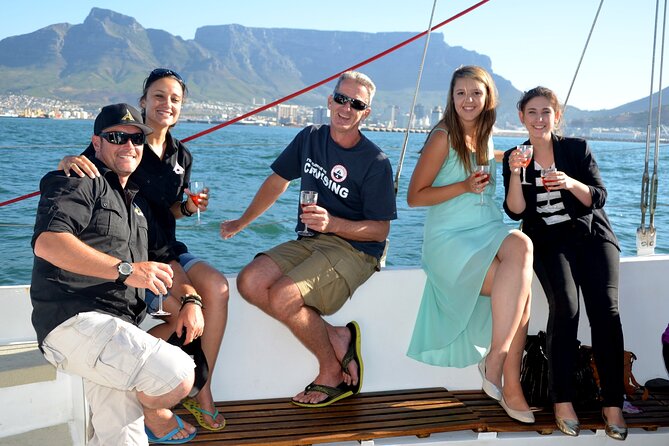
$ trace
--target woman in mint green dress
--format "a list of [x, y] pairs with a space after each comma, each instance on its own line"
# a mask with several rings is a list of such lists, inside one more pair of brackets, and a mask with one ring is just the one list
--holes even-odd
[[[424, 233], [422, 262], [427, 279], [408, 354], [412, 358], [432, 365], [458, 367], [464, 367], [478, 362], [485, 393], [498, 401], [512, 418], [528, 423], [535, 421], [524, 397], [520, 383], [520, 364], [529, 321], [532, 272], [532, 245], [529, 237], [504, 225], [500, 210], [493, 200], [495, 183], [495, 163], [491, 134], [496, 115], [496, 90], [491, 76], [480, 67], [466, 66], [456, 70], [451, 81], [447, 108], [443, 117], [428, 137], [411, 179], [407, 199], [410, 206], [429, 206]], [[489, 166], [490, 176], [479, 174], [477, 167]]]

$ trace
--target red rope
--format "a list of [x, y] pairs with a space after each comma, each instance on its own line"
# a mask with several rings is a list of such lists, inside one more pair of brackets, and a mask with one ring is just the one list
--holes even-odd
[[[387, 55], [426, 35], [429, 31], [433, 31], [449, 23], [474, 10], [491, 0], [481, 0], [481, 1], [453, 16], [439, 23], [428, 30], [422, 32], [380, 53], [341, 71], [334, 74], [320, 81], [291, 94], [255, 109], [203, 131], [187, 137], [181, 140], [184, 143], [208, 134], [249, 117], [308, 92], [337, 78], [344, 72], [354, 70], [370, 63]], [[29, 198], [39, 195], [39, 191], [28, 194], [0, 203], [0, 207]]]
[[40, 194], [40, 193], [41, 192], [37, 191], [24, 195], [2, 202], [0, 202], [0, 207], [14, 203], [26, 199], [31, 198]]

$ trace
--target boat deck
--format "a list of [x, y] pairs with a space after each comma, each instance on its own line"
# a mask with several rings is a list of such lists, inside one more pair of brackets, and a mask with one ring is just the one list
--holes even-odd
[[[190, 443], [202, 446], [235, 445], [304, 445], [368, 440], [404, 436], [428, 437], [432, 434], [457, 431], [492, 432], [537, 432], [548, 436], [557, 430], [551, 409], [535, 412], [537, 423], [526, 425], [510, 419], [496, 402], [486, 397], [482, 390], [462, 391], [449, 391], [444, 388], [418, 389], [363, 393], [319, 409], [302, 408], [291, 404], [288, 398], [225, 402], [217, 403], [217, 408], [227, 419], [227, 427], [218, 433], [200, 429], [196, 438]], [[644, 401], [640, 394], [632, 399], [631, 403], [642, 411], [637, 414], [625, 414], [629, 428], [640, 428], [650, 431], [669, 426], [669, 392], [652, 392]], [[594, 430], [605, 429], [598, 409], [578, 409], [582, 430]], [[193, 417], [181, 407], [175, 412], [197, 426]]]

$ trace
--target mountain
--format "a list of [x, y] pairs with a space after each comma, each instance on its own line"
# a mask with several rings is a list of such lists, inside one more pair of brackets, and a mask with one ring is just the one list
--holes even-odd
[[[233, 24], [200, 27], [192, 40], [186, 40], [162, 30], [145, 28], [133, 18], [105, 9], [93, 8], [83, 23], [74, 25], [65, 23], [51, 25], [31, 33], [0, 40], [0, 94], [14, 94], [71, 100], [89, 105], [94, 109], [103, 104], [122, 101], [137, 104], [144, 78], [154, 67], [168, 67], [180, 73], [188, 85], [190, 99], [201, 102], [232, 102], [250, 104], [282, 98], [380, 53], [415, 35], [403, 32], [377, 33], [326, 31], [272, 28], [251, 28]], [[497, 126], [503, 128], [519, 127], [515, 105], [521, 93], [510, 81], [493, 73], [489, 56], [446, 43], [442, 33], [432, 33], [417, 102], [428, 112], [434, 107], [445, 105], [450, 75], [458, 66], [471, 64], [482, 66], [493, 74], [500, 97]], [[424, 40], [420, 39], [358, 69], [369, 75], [379, 87], [372, 107], [376, 116], [394, 106], [399, 106], [400, 113], [406, 113], [411, 104], [423, 50]], [[648, 119], [647, 97], [610, 110], [584, 111], [570, 106], [565, 116], [569, 128], [615, 127], [645, 127]], [[312, 106], [323, 105], [333, 86], [333, 82], [292, 99], [291, 103]]]
[[[237, 25], [204, 26], [198, 29], [193, 40], [186, 40], [161, 30], [145, 28], [133, 18], [105, 9], [93, 8], [82, 24], [54, 24], [28, 34], [6, 38], [0, 41], [0, 94], [12, 93], [66, 99], [97, 105], [114, 101], [137, 102], [142, 82], [149, 71], [156, 67], [169, 67], [184, 75], [192, 100], [251, 103], [253, 99], [270, 101], [283, 97], [345, 69], [412, 37], [412, 33], [376, 33], [254, 28]], [[420, 40], [359, 69], [373, 78], [379, 90], [374, 103], [376, 111], [395, 104], [405, 111], [410, 107], [423, 48]], [[477, 64], [492, 72], [490, 57], [447, 44], [442, 34], [434, 33], [430, 44], [418, 101], [428, 108], [444, 104], [451, 72], [461, 64]], [[500, 95], [499, 123], [517, 123], [515, 103], [520, 93], [509, 81], [493, 73]], [[331, 83], [296, 98], [291, 102], [306, 105], [323, 105], [332, 87]]]

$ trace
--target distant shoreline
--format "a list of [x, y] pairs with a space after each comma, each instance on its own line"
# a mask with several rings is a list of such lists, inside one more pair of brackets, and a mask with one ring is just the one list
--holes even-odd
[[[643, 139], [635, 138], [627, 138], [623, 136], [617, 137], [610, 132], [605, 136], [600, 137], [592, 134], [586, 135], [571, 134], [566, 136], [582, 138], [589, 140], [604, 141], [637, 142], [645, 144], [645, 136]], [[493, 136], [508, 137], [528, 138], [528, 131], [501, 129], [495, 128], [493, 131]], [[246, 121], [241, 121], [231, 125], [267, 127], [290, 127], [301, 128], [304, 126], [292, 125], [269, 125], [262, 121], [256, 121], [252, 122]], [[364, 126], [360, 129], [364, 131], [377, 132], [402, 133], [406, 133], [406, 128], [388, 128], [372, 126]], [[22, 116], [16, 115], [0, 114], [0, 118], [39, 119], [50, 119], [56, 121], [63, 120], [80, 119], [82, 118], [54, 118], [46, 116]], [[194, 119], [184, 118], [183, 122], [193, 123], [217, 125], [226, 121]], [[412, 128], [409, 133], [427, 134], [432, 129], [418, 128]], [[660, 143], [664, 144], [669, 143], [669, 138], [661, 138]]]

